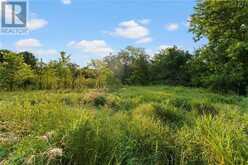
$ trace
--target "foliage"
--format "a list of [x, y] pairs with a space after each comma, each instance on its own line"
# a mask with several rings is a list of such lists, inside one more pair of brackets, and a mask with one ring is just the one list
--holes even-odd
[[38, 62], [37, 58], [31, 53], [26, 51], [24, 52], [18, 53], [19, 56], [23, 56], [24, 62], [28, 65], [30, 65], [32, 69], [35, 69], [37, 64], [37, 60]]
[[129, 46], [125, 49], [120, 51], [117, 55], [113, 55], [105, 57], [104, 61], [106, 64], [119, 79], [123, 84], [135, 84], [144, 85], [149, 84], [150, 72], [149, 68], [150, 66], [149, 56], [145, 53], [144, 49]]
[[160, 51], [159, 53], [155, 54], [152, 65], [153, 70], [152, 74], [153, 76], [153, 80], [156, 82], [161, 82], [169, 84], [179, 84], [186, 85], [190, 83], [190, 76], [188, 67], [188, 62], [190, 61], [191, 57], [189, 53], [179, 49], [175, 46], [172, 48], [168, 48]]
[[[247, 164], [248, 158], [247, 152], [248, 140], [247, 130], [248, 126], [248, 120], [247, 107], [243, 106], [248, 100], [242, 97], [228, 95], [224, 96], [215, 94], [202, 89], [195, 89], [179, 87], [156, 86], [148, 87], [127, 87], [108, 93], [103, 91], [86, 89], [80, 92], [59, 90], [61, 91], [1, 92], [0, 109], [0, 149], [1, 163], [6, 165], [11, 164], [91, 164], [217, 164], [237, 165]], [[101, 100], [105, 100], [103, 104], [95, 104], [96, 100]]]
[[247, 55], [248, 51], [247, 43], [248, 39], [248, 5], [246, 1], [218, 1], [206, 0], [204, 1], [199, 1], [196, 6], [194, 13], [192, 16], [190, 29], [195, 35], [195, 39], [198, 40], [204, 37], [209, 41], [205, 48], [201, 50], [198, 56], [197, 61], [204, 63], [208, 73], [204, 72], [202, 75], [199, 71], [199, 67], [196, 71], [203, 79], [201, 80], [205, 85], [217, 90], [226, 92], [229, 91], [233, 91], [242, 95], [245, 95], [247, 91], [248, 81], [248, 74], [247, 69], [248, 59]]
[[120, 84], [119, 80], [115, 77], [113, 72], [101, 61], [100, 61], [94, 60], [96, 61], [92, 61], [92, 65], [94, 68], [96, 72], [96, 88], [113, 88], [111, 89], [117, 88], [121, 85]]
[[22, 56], [17, 56], [17, 55], [13, 53], [9, 53], [4, 55], [4, 62], [0, 64], [0, 84], [2, 88], [7, 88], [5, 89], [11, 90], [22, 87], [26, 87], [26, 83], [32, 81], [34, 77], [33, 71], [32, 71], [30, 66], [24, 63], [24, 60]]

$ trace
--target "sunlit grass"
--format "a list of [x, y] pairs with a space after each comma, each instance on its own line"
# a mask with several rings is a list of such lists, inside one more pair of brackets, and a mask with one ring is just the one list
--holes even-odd
[[113, 92], [94, 90], [72, 91], [45, 91], [15, 92], [2, 92], [0, 102], [0, 162], [4, 164], [108, 164], [228, 164], [248, 164], [248, 127], [247, 98], [235, 96], [225, 96], [212, 93], [202, 89], [195, 89], [179, 87], [157, 86], [149, 87], [127, 87]]

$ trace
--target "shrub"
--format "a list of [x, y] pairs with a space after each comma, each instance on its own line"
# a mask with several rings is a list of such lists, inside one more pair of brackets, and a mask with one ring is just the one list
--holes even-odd
[[218, 112], [216, 108], [212, 105], [209, 103], [194, 103], [193, 106], [195, 110], [196, 110], [198, 114], [203, 115], [209, 115], [214, 116], [218, 114]]
[[155, 110], [154, 106], [151, 104], [142, 104], [140, 105], [136, 108], [135, 109], [132, 113], [134, 116], [142, 116], [140, 117], [144, 116], [152, 118], [154, 118], [154, 114]]
[[168, 100], [168, 104], [170, 104], [176, 107], [177, 108], [179, 108], [185, 111], [191, 111], [192, 108], [191, 105], [187, 99], [180, 98], [176, 98], [174, 99], [170, 99]]
[[94, 105], [97, 106], [102, 106], [106, 104], [106, 98], [103, 96], [97, 96], [94, 100]]
[[126, 97], [128, 98], [121, 98], [120, 102], [120, 106], [121, 110], [126, 111], [128, 111], [134, 108], [139, 105], [141, 101], [137, 98], [130, 98]]
[[105, 105], [106, 101], [106, 100], [105, 96], [106, 97], [104, 92], [100, 90], [95, 90], [91, 91], [87, 93], [83, 96], [83, 102], [86, 104], [91, 104], [95, 106], [100, 106]]
[[154, 104], [155, 112], [155, 116], [164, 123], [167, 123], [173, 126], [179, 127], [182, 126], [185, 119], [184, 116], [185, 115], [176, 108], [171, 106], [166, 106], [159, 104]]
[[115, 110], [120, 110], [121, 106], [120, 104], [121, 102], [121, 98], [119, 96], [111, 95], [107, 95], [106, 100], [106, 102], [107, 106]]

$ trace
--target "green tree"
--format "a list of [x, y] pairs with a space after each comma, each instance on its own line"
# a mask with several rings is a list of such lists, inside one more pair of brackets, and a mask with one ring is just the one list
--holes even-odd
[[92, 60], [91, 65], [95, 70], [96, 72], [96, 88], [110, 88], [108, 89], [118, 88], [120, 86], [120, 82], [111, 70], [107, 66], [105, 62], [101, 60]]
[[70, 60], [70, 56], [65, 53], [66, 52], [61, 52], [59, 61], [56, 63], [54, 63], [54, 67], [56, 71], [57, 76], [59, 80], [58, 81], [58, 86], [61, 88], [68, 88], [72, 87], [73, 80], [71, 67], [70, 67], [71, 65]]
[[150, 77], [149, 71], [150, 63], [149, 57], [145, 52], [145, 50], [141, 48], [137, 48], [129, 46], [126, 49], [122, 50], [116, 55], [112, 55], [105, 58], [104, 61], [116, 77], [124, 84], [139, 84], [144, 85], [149, 83]]
[[23, 57], [18, 55], [14, 53], [9, 53], [4, 56], [4, 62], [0, 64], [0, 83], [1, 87], [6, 89], [11, 90], [18, 88], [25, 88], [26, 86], [26, 82], [31, 81], [34, 79], [34, 74], [30, 66], [25, 63]]
[[3, 50], [0, 50], [0, 63], [3, 63], [5, 59], [4, 56], [5, 56], [10, 53], [12, 52], [10, 51], [5, 49], [1, 49]]
[[198, 2], [195, 8], [195, 11], [191, 18], [190, 29], [195, 35], [195, 40], [197, 41], [204, 37], [208, 39], [208, 43], [204, 49], [199, 54], [199, 59], [208, 64], [209, 75], [205, 77], [204, 82], [213, 88], [224, 91], [232, 90], [240, 94], [246, 94], [247, 90], [248, 82], [248, 35], [248, 1], [233, 1], [229, 0], [225, 1], [219, 1], [205, 0], [203, 1], [198, 1]]
[[160, 52], [154, 55], [152, 69], [153, 81], [157, 82], [158, 83], [166, 83], [176, 85], [174, 84], [188, 85], [190, 82], [190, 77], [188, 65], [189, 60], [190, 62], [191, 56], [189, 53], [182, 50], [174, 46], [175, 47], [160, 50]]
[[55, 63], [51, 62], [47, 65], [43, 66], [40, 72], [39, 77], [39, 84], [41, 85], [39, 85], [41, 89], [54, 89], [58, 88], [58, 82], [59, 80], [56, 74], [56, 69], [54, 68], [54, 64]]
[[18, 55], [23, 56], [24, 61], [26, 64], [31, 66], [33, 68], [31, 69], [35, 69], [35, 68], [37, 64], [37, 60], [38, 61], [36, 57], [30, 52], [24, 51], [25, 52], [18, 53]]

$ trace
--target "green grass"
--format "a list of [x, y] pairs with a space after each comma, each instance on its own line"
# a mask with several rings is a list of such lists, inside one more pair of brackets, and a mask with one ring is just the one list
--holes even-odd
[[244, 97], [215, 94], [202, 89], [195, 89], [180, 87], [158, 86], [148, 87], [127, 87], [114, 91], [93, 90], [87, 89], [80, 91], [37, 91], [1, 92], [0, 105], [0, 164], [14, 165], [29, 164], [41, 165], [46, 164], [141, 164], [172, 164], [187, 165], [210, 164], [243, 165], [248, 164], [248, 99]]

